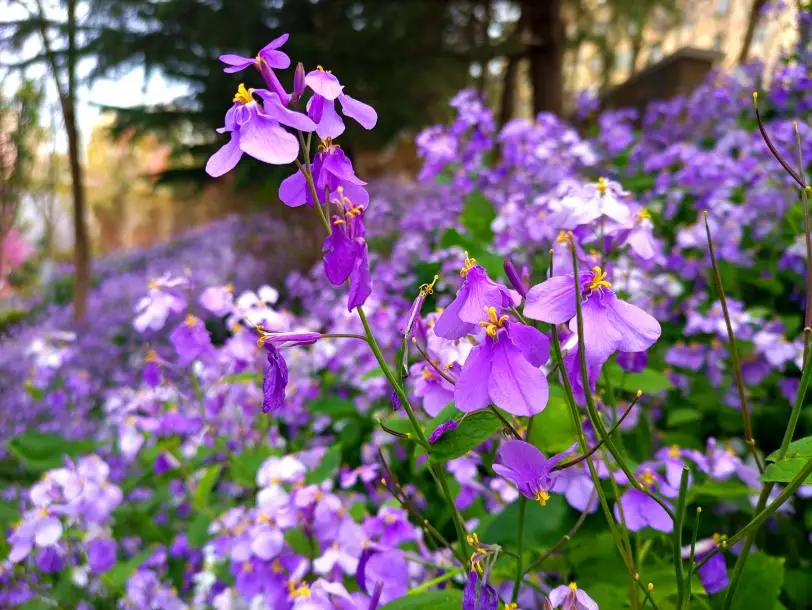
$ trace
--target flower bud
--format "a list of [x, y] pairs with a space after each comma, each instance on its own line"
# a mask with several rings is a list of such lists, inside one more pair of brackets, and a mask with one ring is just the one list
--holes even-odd
[[510, 257], [506, 256], [503, 264], [505, 273], [511, 285], [522, 297], [526, 297], [527, 291], [527, 285], [523, 280]]
[[305, 70], [303, 65], [300, 61], [295, 68], [293, 82], [293, 94], [298, 100], [304, 94], [305, 88]]

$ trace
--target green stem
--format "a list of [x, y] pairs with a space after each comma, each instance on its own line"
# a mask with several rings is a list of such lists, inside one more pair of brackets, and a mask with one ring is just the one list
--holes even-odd
[[717, 263], [708, 221], [708, 212], [704, 211], [704, 220], [709, 253], [711, 261], [713, 279], [719, 296], [725, 322], [731, 359], [733, 366], [738, 396], [741, 408], [745, 438], [745, 442], [753, 455], [759, 472], [763, 473], [764, 467], [758, 454], [752, 434], [752, 427], [738, 351], [720, 271]]
[[[812, 358], [807, 358], [803, 368], [802, 376], [788, 424], [778, 452], [778, 461], [784, 458], [794, 435], [798, 420], [804, 404], [809, 383], [812, 376]], [[738, 585], [743, 570], [758, 531], [758, 525], [750, 531], [746, 538], [736, 562], [725, 601], [726, 607], [732, 602], [733, 592]], [[764, 510], [775, 483], [765, 483], [759, 496], [754, 512], [754, 519], [746, 525], [745, 530], [754, 522]], [[807, 326], [804, 330], [804, 340], [805, 346], [809, 346], [810, 330]], [[744, 529], [735, 536], [740, 537]], [[707, 561], [709, 555], [703, 561]]]
[[670, 507], [638, 481], [612, 438], [608, 434], [600, 416], [597, 411], [590, 388], [587, 363], [586, 359], [581, 288], [579, 276], [577, 253], [574, 242], [570, 238], [570, 246], [572, 255], [575, 291], [576, 295], [576, 315], [580, 369], [588, 413], [592, 424], [601, 440], [605, 443], [618, 465], [627, 477], [631, 485], [658, 503], [673, 521], [674, 515]]
[[442, 575], [431, 580], [427, 581], [412, 589], [407, 594], [407, 596], [412, 595], [426, 591], [435, 586], [452, 579], [461, 574], [464, 568], [456, 568], [456, 569], [448, 571]]
[[310, 156], [310, 135], [306, 143], [302, 132], [298, 132], [299, 139], [305, 160], [303, 172], [306, 178], [314, 202], [314, 206], [318, 213], [328, 235], [332, 235], [332, 228], [328, 219], [320, 203], [312, 174], [312, 168]]
[[[788, 500], [789, 500], [800, 486], [803, 485], [806, 479], [812, 472], [812, 458], [807, 463], [774, 500], [759, 513], [738, 532], [727, 540], [726, 549], [732, 546], [737, 542], [756, 530], [775, 512]], [[705, 564], [712, 557], [721, 550], [720, 547], [716, 547], [697, 564], [697, 569]]]
[[682, 543], [682, 532], [685, 515], [688, 485], [690, 472], [688, 468], [683, 466], [680, 482], [673, 532], [673, 548], [677, 589], [677, 599], [676, 608], [681, 609], [684, 592], [684, 577], [681, 553]]
[[[695, 558], [695, 549], [698, 536], [699, 522], [699, 517], [702, 511], [701, 507], [697, 507], [696, 514], [692, 536], [690, 551], [688, 569], [685, 582], [685, 588], [684, 608], [690, 609], [691, 601], [691, 589], [692, 585], [693, 569]], [[683, 610], [683, 607], [678, 607], [677, 610]]]
[[[523, 494], [519, 499], [519, 512], [517, 530], [517, 557], [516, 561], [517, 565], [515, 578], [511, 596], [512, 603], [516, 603], [518, 598], [520, 586], [524, 573], [523, 562], [524, 528], [527, 499]], [[533, 420], [533, 416], [529, 416], [526, 432], [526, 438], [529, 439], [532, 428]], [[521, 435], [516, 437], [521, 439]]]

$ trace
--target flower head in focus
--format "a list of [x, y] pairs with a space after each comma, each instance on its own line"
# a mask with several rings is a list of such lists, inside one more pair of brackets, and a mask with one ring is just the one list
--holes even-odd
[[521, 494], [530, 499], [538, 502], [545, 507], [550, 498], [550, 492], [554, 485], [558, 474], [553, 471], [553, 467], [569, 455], [570, 451], [559, 454], [547, 459], [541, 451], [533, 445], [525, 441], [516, 439], [503, 442], [500, 446], [497, 455], [499, 461], [493, 464], [494, 471], [499, 475], [515, 484]]
[[345, 129], [344, 123], [340, 115], [336, 111], [334, 101], [338, 100], [344, 115], [353, 119], [367, 130], [373, 129], [377, 122], [377, 114], [372, 107], [344, 93], [343, 87], [335, 75], [320, 66], [306, 75], [305, 83], [314, 93], [307, 105], [307, 113], [317, 125], [316, 132], [321, 139], [335, 138], [341, 135]]

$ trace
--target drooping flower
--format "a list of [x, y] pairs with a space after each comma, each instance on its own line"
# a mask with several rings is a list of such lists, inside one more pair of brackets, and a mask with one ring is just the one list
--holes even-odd
[[332, 220], [332, 232], [325, 240], [323, 248], [325, 274], [330, 282], [338, 287], [349, 279], [348, 311], [351, 311], [364, 303], [371, 293], [372, 285], [368, 257], [368, 247], [365, 239], [364, 210], [362, 206], [356, 205], [339, 191], [341, 199], [335, 201], [340, 213], [335, 215]]
[[317, 125], [316, 132], [321, 139], [335, 138], [341, 135], [345, 128], [342, 118], [335, 110], [335, 103], [336, 99], [341, 106], [343, 114], [348, 117], [352, 118], [367, 130], [373, 129], [377, 122], [377, 113], [372, 107], [344, 93], [344, 88], [336, 77], [331, 72], [319, 67], [306, 75], [305, 83], [314, 93], [307, 105], [308, 114]]
[[570, 451], [555, 455], [548, 460], [540, 450], [530, 443], [517, 439], [506, 441], [501, 444], [497, 454], [499, 461], [493, 464], [494, 471], [499, 475], [515, 484], [521, 494], [528, 498], [539, 502], [544, 507], [550, 499], [550, 492], [558, 475], [552, 470], [554, 466], [569, 455]]
[[435, 430], [434, 429], [428, 438], [429, 445], [435, 445], [446, 433], [458, 429], [458, 423], [453, 419], [439, 425]]
[[465, 588], [463, 592], [463, 597], [462, 610], [497, 610], [499, 599], [497, 594], [493, 587], [485, 582], [484, 578], [481, 578], [479, 572], [475, 570], [471, 570], [468, 576], [468, 580]]
[[269, 89], [277, 93], [284, 106], [288, 105], [290, 96], [285, 91], [273, 69], [287, 69], [291, 63], [289, 56], [279, 49], [289, 40], [289, 34], [285, 33], [265, 45], [254, 58], [246, 57], [234, 54], [223, 54], [218, 59], [229, 66], [223, 70], [227, 73], [236, 73], [253, 66], [260, 72]]
[[519, 293], [491, 280], [484, 268], [476, 264], [476, 260], [468, 257], [466, 252], [465, 262], [460, 274], [464, 279], [452, 303], [445, 309], [437, 320], [434, 329], [435, 334], [446, 339], [455, 340], [474, 332], [482, 319], [483, 311], [493, 308], [500, 310], [518, 305], [521, 301]]
[[649, 212], [645, 209], [641, 209], [634, 220], [634, 225], [628, 232], [624, 241], [635, 255], [644, 260], [652, 259], [660, 253], [660, 246], [654, 237], [653, 232], [654, 227]]
[[266, 342], [265, 347], [268, 353], [264, 367], [263, 390], [263, 411], [268, 412], [277, 410], [284, 406], [285, 396], [285, 392], [288, 381], [288, 369], [284, 358], [272, 342]]
[[[318, 202], [324, 204], [343, 196], [351, 200], [355, 205], [365, 207], [369, 201], [369, 195], [364, 187], [367, 183], [357, 176], [350, 160], [344, 153], [340, 146], [330, 143], [322, 143], [313, 159], [311, 168]], [[315, 203], [311, 190], [302, 170], [298, 170], [280, 183], [279, 198], [288, 207], [296, 207], [306, 204], [312, 207]]]
[[[235, 167], [244, 153], [266, 163], [278, 165], [285, 165], [295, 161], [299, 153], [299, 143], [296, 137], [284, 129], [281, 124], [306, 132], [314, 131], [315, 125], [307, 116], [287, 109], [280, 99], [279, 95], [266, 89], [248, 89], [241, 83], [233, 99], [234, 103], [225, 115], [225, 126], [217, 129], [218, 133], [230, 133], [231, 139], [209, 158], [206, 167], [207, 173], [213, 177], [220, 177]], [[255, 94], [262, 99], [261, 103], [254, 99]]]
[[[596, 266], [591, 272], [579, 272], [579, 280], [581, 288], [584, 341], [586, 357], [590, 371], [590, 386], [594, 383], [593, 374], [600, 369], [609, 357], [616, 351], [629, 352], [639, 352], [647, 350], [660, 336], [661, 328], [657, 320], [639, 308], [618, 298], [611, 289], [611, 283], [606, 280], [606, 273]], [[528, 293], [523, 313], [526, 317], [552, 324], [563, 324], [569, 322], [570, 331], [577, 332], [576, 307], [576, 294], [573, 274], [555, 276], [533, 287]]]
[[472, 350], [465, 363], [455, 386], [455, 405], [460, 411], [469, 412], [483, 408], [492, 403], [510, 413], [519, 416], [528, 416], [541, 412], [547, 404], [549, 390], [546, 375], [538, 368], [549, 359], [549, 341], [545, 335], [533, 327], [509, 321], [508, 315], [498, 315], [496, 308], [491, 306], [487, 310], [486, 319], [479, 324], [485, 328], [485, 339]]
[[582, 589], [578, 588], [575, 582], [572, 582], [568, 585], [562, 585], [552, 590], [549, 595], [548, 600], [552, 609], [559, 608], [563, 610], [599, 610], [598, 604]]

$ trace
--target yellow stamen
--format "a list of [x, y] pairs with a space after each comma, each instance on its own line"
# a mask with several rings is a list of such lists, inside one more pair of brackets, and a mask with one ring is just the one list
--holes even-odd
[[422, 375], [423, 379], [429, 380], [434, 378], [435, 376], [431, 370], [427, 367], [425, 367], [422, 372]]
[[292, 580], [288, 582], [289, 592], [289, 596], [292, 598], [298, 598], [309, 599], [311, 596], [311, 591], [306, 583], [301, 583], [297, 588]]
[[227, 292], [232, 293], [234, 292], [234, 287], [233, 283], [229, 282], [226, 286], [225, 288]]
[[507, 603], [505, 606], [504, 610], [518, 610], [518, 605], [515, 603]]
[[247, 89], [243, 83], [240, 83], [236, 92], [233, 98], [233, 102], [239, 102], [245, 105], [254, 102], [252, 94], [253, 89]]
[[550, 498], [549, 492], [541, 490], [536, 494], [535, 498], [539, 503], [542, 507], [546, 507], [547, 504]]
[[440, 277], [436, 274], [430, 284], [424, 284], [419, 287], [419, 294], [425, 298], [427, 296], [433, 293], [434, 286]]
[[596, 187], [598, 191], [601, 195], [604, 195], [607, 189], [607, 183], [605, 178], [604, 177], [600, 177], [597, 182]]
[[593, 277], [588, 287], [590, 291], [602, 288], [611, 289], [612, 285], [609, 281], [606, 280], [607, 273], [598, 266], [594, 266], [593, 269]]
[[642, 209], [637, 213], [638, 220], [643, 220], [650, 219], [651, 217], [650, 213], [646, 209]]
[[568, 242], [568, 233], [565, 231], [560, 231], [556, 239], [557, 243], [563, 244], [567, 244]]
[[576, 592], [578, 589], [577, 585], [575, 582], [571, 582], [568, 586], [572, 592]]
[[188, 314], [185, 320], [185, 324], [190, 327], [193, 327], [197, 325], [198, 319], [192, 314]]
[[155, 290], [159, 289], [159, 285], [156, 279], [149, 279], [148, 284], [148, 289], [153, 290]]
[[670, 458], [676, 459], [680, 458], [680, 450], [679, 446], [675, 444], [676, 445], [672, 445], [670, 449], [668, 454]]
[[465, 278], [470, 270], [476, 265], [476, 259], [469, 257], [467, 250], [465, 256], [463, 267], [460, 271], [460, 276]]
[[641, 477], [641, 481], [644, 486], [649, 487], [656, 481], [656, 479], [650, 468], [646, 468], [643, 473]]
[[503, 328], [504, 324], [510, 317], [506, 315], [498, 316], [494, 307], [488, 307], [486, 310], [488, 319], [479, 323], [480, 326], [485, 328], [486, 334], [495, 339], [499, 329]]
[[154, 349], [150, 349], [146, 355], [145, 360], [147, 362], [156, 362], [158, 358], [157, 354]]
[[249, 561], [245, 561], [242, 565], [242, 571], [248, 573], [252, 572], [253, 571], [253, 567], [251, 563]]
[[271, 564], [272, 572], [278, 574], [283, 573], [285, 570], [280, 561], [278, 558], [275, 558]]

